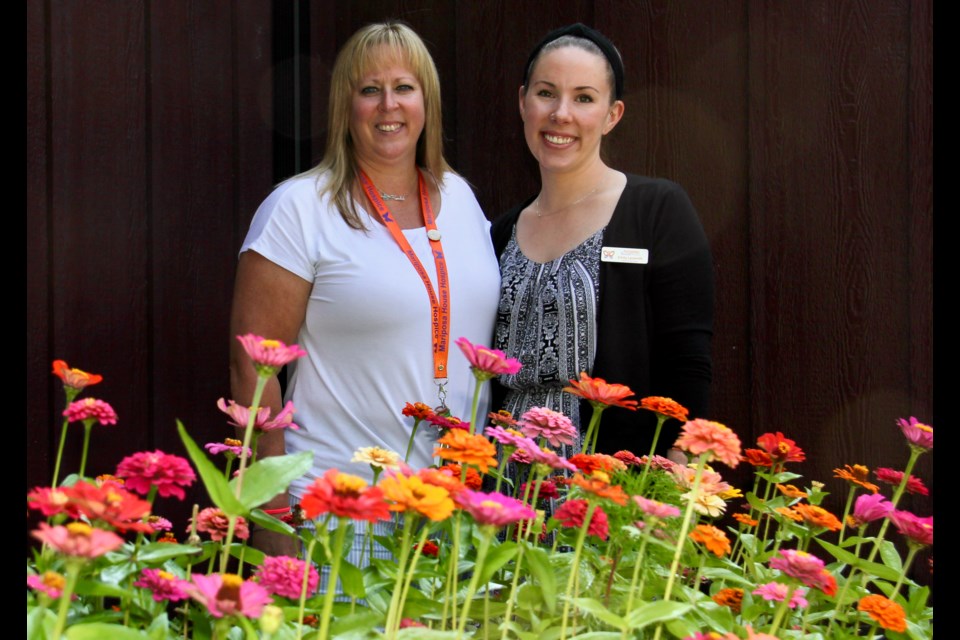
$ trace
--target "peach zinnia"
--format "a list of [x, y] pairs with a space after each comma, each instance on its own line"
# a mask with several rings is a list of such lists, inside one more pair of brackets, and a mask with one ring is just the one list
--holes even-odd
[[718, 422], [702, 419], [694, 419], [684, 424], [680, 437], [676, 441], [675, 446], [698, 456], [705, 453], [710, 455], [709, 460], [715, 458], [723, 462], [732, 468], [736, 467], [740, 459], [740, 440], [730, 428]]

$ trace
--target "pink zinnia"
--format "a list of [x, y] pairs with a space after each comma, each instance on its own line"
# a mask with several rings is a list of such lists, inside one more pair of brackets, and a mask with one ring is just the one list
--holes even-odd
[[461, 420], [454, 416], [447, 416], [435, 413], [426, 417], [426, 421], [438, 428], [444, 430], [459, 430], [470, 431], [470, 423]]
[[914, 514], [907, 511], [897, 510], [892, 510], [888, 516], [890, 520], [901, 534], [907, 538], [908, 543], [914, 546], [929, 546], [933, 544], [933, 517], [919, 517]]
[[[771, 601], [781, 602], [785, 600], [790, 589], [788, 585], [776, 582], [770, 582], [760, 586], [752, 592], [752, 594], [761, 596], [764, 600]], [[804, 596], [807, 591], [802, 587], [795, 588], [788, 604], [789, 608], [806, 607], [808, 603]]]
[[167, 601], [176, 602], [190, 597], [183, 588], [183, 581], [167, 571], [154, 568], [147, 568], [142, 571], [140, 579], [133, 583], [134, 586], [144, 588], [151, 591], [153, 600], [157, 602]]
[[[66, 580], [64, 576], [54, 571], [46, 571], [43, 575], [32, 574], [28, 575], [26, 579], [27, 586], [36, 591], [42, 592], [52, 599], [59, 599], [66, 584]], [[72, 599], [76, 599], [76, 594], [72, 594]]]
[[911, 446], [916, 447], [924, 451], [932, 450], [933, 446], [933, 429], [931, 426], [921, 423], [914, 416], [907, 419], [900, 418], [896, 421], [898, 425]]
[[[57, 515], [61, 513], [69, 513], [70, 502], [69, 497], [67, 492], [59, 488], [39, 487], [28, 492], [27, 497], [27, 507], [38, 510], [46, 517]], [[69, 515], [76, 517], [76, 509]]]
[[[529, 487], [531, 497], [534, 489], [536, 488], [538, 499], [552, 499], [559, 498], [559, 493], [555, 482], [548, 480], [544, 480], [539, 483], [539, 487], [534, 484]], [[520, 495], [525, 495], [528, 488], [528, 483], [521, 483], [520, 490]]]
[[523, 414], [518, 424], [524, 435], [535, 439], [541, 436], [554, 447], [558, 447], [564, 444], [569, 445], [575, 442], [578, 431], [570, 419], [562, 413], [545, 407], [533, 407]]
[[698, 456], [707, 452], [709, 456], [708, 461], [714, 458], [718, 459], [732, 468], [736, 467], [740, 460], [741, 447], [739, 438], [730, 428], [718, 422], [702, 419], [694, 419], [684, 424], [681, 433], [674, 446]]
[[825, 568], [824, 562], [815, 556], [803, 551], [788, 549], [781, 549], [778, 557], [771, 558], [769, 563], [771, 568], [779, 570], [786, 575], [798, 580], [808, 587], [817, 588], [832, 596], [836, 591], [836, 581]]
[[[899, 486], [903, 479], [903, 472], [889, 468], [882, 467], [876, 469], [874, 473], [879, 481], [894, 486]], [[905, 489], [908, 493], [925, 496], [929, 495], [929, 491], [920, 478], [911, 475], [907, 480]]]
[[[577, 467], [567, 459], [550, 450], [539, 447], [535, 447], [527, 452], [529, 456], [530, 464], [539, 464], [554, 470], [563, 470], [571, 472], [577, 472]], [[514, 455], [521, 452], [518, 450]]]
[[[565, 502], [556, 510], [554, 517], [563, 527], [574, 528], [582, 528], [589, 505], [588, 501], [583, 499], [572, 499]], [[587, 534], [596, 536], [602, 540], [607, 540], [609, 528], [607, 515], [599, 505], [593, 511], [587, 530]]]
[[893, 504], [889, 501], [880, 493], [871, 493], [867, 494], [861, 494], [855, 501], [853, 512], [851, 517], [855, 527], [861, 527], [872, 521], [880, 519], [887, 516], [893, 508]]
[[519, 500], [496, 492], [488, 493], [466, 489], [457, 494], [454, 498], [457, 505], [470, 514], [480, 526], [500, 527], [536, 517], [536, 512]]
[[252, 360], [259, 375], [266, 376], [272, 375], [288, 363], [306, 355], [306, 352], [297, 345], [287, 345], [282, 341], [264, 338], [253, 334], [247, 334], [242, 336], [237, 336], [247, 354]]
[[39, 529], [32, 531], [31, 535], [61, 554], [72, 557], [95, 558], [120, 547], [124, 542], [121, 537], [110, 531], [93, 528], [83, 522], [72, 522], [68, 524], [52, 527], [45, 522], [39, 522]]
[[656, 517], [662, 519], [670, 517], [675, 517], [679, 516], [681, 512], [679, 508], [673, 505], [661, 502], [638, 495], [633, 495], [632, 498], [634, 501], [646, 515]]
[[251, 619], [257, 619], [261, 614], [264, 606], [271, 603], [272, 599], [265, 588], [250, 580], [245, 580], [234, 574], [214, 574], [207, 576], [200, 574], [194, 574], [191, 582], [183, 581], [183, 588], [190, 596], [205, 606], [210, 614], [217, 618], [234, 615], [241, 615]]
[[125, 487], [142, 495], [148, 495], [152, 487], [156, 487], [160, 497], [174, 496], [182, 501], [186, 495], [182, 487], [189, 487], [197, 478], [187, 459], [157, 450], [153, 452], [139, 452], [125, 458], [118, 465], [116, 475], [124, 480]]
[[[296, 430], [300, 427], [291, 421], [294, 410], [294, 404], [289, 400], [276, 417], [270, 420], [271, 411], [269, 407], [259, 407], [254, 418], [253, 428], [263, 431], [268, 431], [287, 427]], [[246, 428], [250, 418], [250, 408], [236, 403], [232, 400], [227, 401], [221, 397], [217, 403], [218, 408], [230, 417], [229, 424], [241, 428]]]
[[484, 429], [484, 435], [492, 438], [503, 446], [518, 449], [534, 449], [539, 448], [537, 444], [531, 438], [512, 428], [504, 428], [497, 426], [491, 426]]
[[[217, 442], [206, 443], [204, 446], [212, 456], [221, 453], [225, 453], [228, 457], [233, 456], [237, 457], [241, 456], [244, 450], [240, 441], [228, 438], [221, 443]], [[253, 454], [251, 450], [248, 446], [245, 450], [248, 457]], [[238, 444], [233, 444], [234, 441]]]
[[499, 350], [473, 344], [464, 336], [455, 341], [467, 359], [476, 378], [483, 381], [502, 374], [516, 374], [521, 368], [521, 363], [516, 359], [507, 357], [505, 353]]
[[94, 420], [104, 425], [117, 423], [117, 415], [111, 406], [104, 401], [92, 398], [86, 398], [71, 402], [62, 414], [71, 422]]
[[644, 464], [643, 460], [628, 450], [621, 450], [612, 455], [613, 457], [622, 462], [628, 466], [641, 466]]
[[269, 593], [292, 599], [300, 599], [305, 569], [309, 569], [306, 588], [306, 597], [308, 598], [316, 591], [319, 584], [319, 574], [315, 566], [299, 559], [287, 556], [266, 556], [256, 572], [256, 579]]
[[[228, 530], [229, 520], [222, 510], [216, 507], [209, 507], [200, 511], [197, 516], [196, 530], [210, 535], [211, 540], [218, 541], [225, 539]], [[234, 535], [237, 539], [244, 540], [249, 539], [249, 528], [245, 518], [237, 516], [234, 531]], [[189, 525], [186, 531], [191, 531]]]

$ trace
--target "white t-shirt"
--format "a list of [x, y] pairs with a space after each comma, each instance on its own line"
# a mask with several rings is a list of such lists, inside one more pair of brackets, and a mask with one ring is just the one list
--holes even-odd
[[[378, 446], [405, 456], [414, 420], [401, 414], [407, 403], [422, 402], [434, 408], [439, 402], [433, 375], [431, 309], [425, 284], [386, 228], [371, 218], [368, 232], [350, 228], [325, 197], [320, 198], [315, 177], [298, 177], [280, 184], [256, 211], [241, 251], [253, 250], [313, 285], [297, 344], [309, 354], [289, 365], [285, 398], [295, 405], [293, 420], [301, 429], [285, 431], [286, 452], [312, 451], [313, 469], [290, 485], [290, 493], [298, 499], [309, 484], [331, 467], [372, 480], [370, 465], [350, 461], [359, 447]], [[454, 416], [469, 422], [476, 383], [467, 361], [454, 341], [464, 336], [474, 344], [491, 346], [499, 294], [500, 275], [489, 234], [489, 224], [468, 184], [458, 175], [446, 174], [441, 194], [441, 209], [435, 212], [450, 281], [450, 331], [446, 404]], [[408, 463], [415, 469], [430, 466], [438, 429], [426, 423], [420, 425]], [[436, 287], [436, 267], [424, 227], [402, 231]], [[484, 425], [490, 393], [485, 383], [478, 408], [477, 422]]]

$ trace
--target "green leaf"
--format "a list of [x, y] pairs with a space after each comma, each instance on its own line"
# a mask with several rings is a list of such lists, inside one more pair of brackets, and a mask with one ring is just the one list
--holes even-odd
[[357, 566], [352, 564], [344, 559], [340, 561], [339, 576], [344, 594], [353, 597], [360, 598], [364, 598], [366, 594], [362, 572]]
[[27, 619], [27, 640], [45, 640], [51, 636], [56, 623], [57, 616], [54, 612], [45, 607], [36, 607], [32, 609], [28, 608]]
[[249, 520], [253, 523], [263, 528], [277, 533], [281, 533], [293, 537], [297, 537], [297, 530], [285, 522], [265, 513], [260, 509], [254, 508], [249, 515]]
[[692, 605], [683, 603], [659, 600], [657, 601], [645, 603], [631, 611], [627, 618], [628, 623], [632, 629], [636, 629], [644, 627], [648, 625], [680, 617], [692, 608]]
[[863, 573], [886, 580], [897, 581], [901, 572], [886, 565], [873, 562], [869, 562], [839, 547], [818, 538], [816, 541], [822, 547], [840, 561], [846, 564], [858, 567]]
[[[260, 506], [279, 494], [286, 491], [292, 481], [304, 475], [312, 465], [313, 453], [309, 451], [303, 451], [296, 454], [266, 457], [251, 464], [244, 470], [243, 483], [239, 502], [248, 510]], [[232, 478], [229, 483], [231, 495], [235, 493], [239, 478]]]
[[223, 472], [216, 468], [188, 434], [181, 421], [177, 419], [177, 428], [184, 445], [200, 476], [212, 502], [228, 516], [245, 516], [248, 510], [243, 505], [233, 494], [230, 485], [224, 477]]
[[556, 578], [551, 565], [549, 556], [545, 550], [538, 547], [531, 547], [526, 550], [524, 556], [526, 563], [531, 573], [538, 583], [542, 593], [544, 601], [550, 613], [556, 613], [557, 594]]
[[627, 628], [625, 619], [608, 610], [602, 603], [595, 599], [589, 598], [576, 598], [571, 601], [578, 606], [581, 610], [589, 613], [598, 619], [618, 629], [623, 630]]
[[65, 637], [69, 640], [102, 640], [105, 638], [110, 638], [110, 640], [143, 640], [146, 636], [138, 630], [128, 628], [122, 625], [104, 623], [75, 624], [66, 630]]
[[518, 551], [517, 543], [511, 542], [506, 542], [498, 546], [491, 546], [488, 551], [484, 560], [480, 572], [479, 584], [486, 584], [497, 570], [498, 570], [516, 555]]
[[150, 543], [142, 546], [137, 552], [137, 561], [145, 563], [161, 563], [169, 559], [190, 555], [199, 554], [202, 550], [196, 546], [171, 543]]

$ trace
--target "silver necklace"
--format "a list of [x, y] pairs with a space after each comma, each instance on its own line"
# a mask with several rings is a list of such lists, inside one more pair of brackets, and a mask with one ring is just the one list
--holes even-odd
[[399, 195], [391, 194], [380, 191], [380, 195], [383, 200], [401, 201], [405, 201], [407, 195]]
[[[577, 200], [569, 204], [554, 210], [555, 211], [545, 214], [549, 216], [569, 208], [573, 207], [587, 199], [588, 197], [597, 192], [601, 185], [597, 185], [595, 188]], [[543, 217], [540, 207], [540, 195], [538, 195], [535, 204], [537, 217], [539, 218]]]

